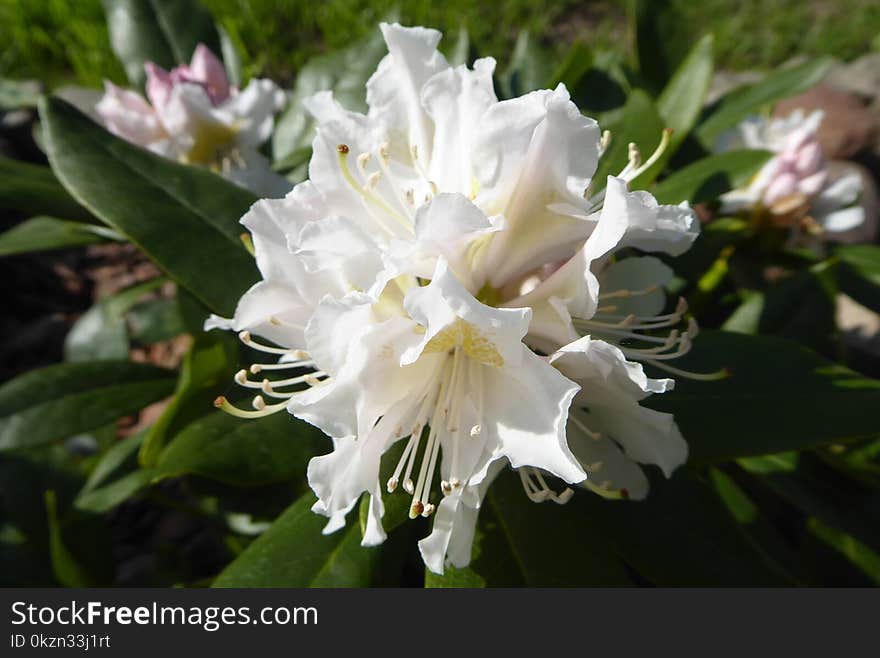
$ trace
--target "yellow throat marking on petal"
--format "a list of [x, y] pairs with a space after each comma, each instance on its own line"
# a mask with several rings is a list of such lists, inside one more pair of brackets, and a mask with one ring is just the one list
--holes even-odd
[[193, 136], [193, 145], [183, 159], [186, 163], [199, 164], [207, 166], [215, 165], [222, 157], [223, 153], [229, 150], [234, 144], [238, 131], [237, 127], [211, 122], [200, 122], [197, 126]]
[[434, 336], [424, 348], [424, 353], [436, 353], [447, 352], [459, 345], [468, 357], [482, 364], [500, 367], [504, 365], [504, 360], [493, 343], [476, 326], [459, 318], [453, 323]]

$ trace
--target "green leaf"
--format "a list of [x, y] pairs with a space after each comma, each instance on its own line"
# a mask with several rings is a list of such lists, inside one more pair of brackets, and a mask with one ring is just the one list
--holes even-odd
[[14, 80], [6, 78], [0, 78], [0, 109], [5, 110], [11, 110], [23, 108], [34, 108], [42, 94], [42, 86], [40, 82], [35, 80]]
[[302, 479], [305, 475], [309, 459], [328, 450], [331, 442], [322, 432], [284, 412], [253, 420], [236, 418], [212, 408], [210, 413], [194, 421], [174, 436], [159, 458], [157, 470], [164, 478], [187, 474], [195, 474], [235, 485], [250, 486]]
[[750, 114], [758, 112], [761, 108], [782, 99], [796, 95], [816, 84], [824, 77], [832, 62], [829, 58], [818, 58], [793, 67], [780, 69], [769, 74], [761, 81], [755, 84], [735, 89], [723, 97], [697, 129], [696, 133], [700, 140], [706, 147], [711, 149], [717, 137], [725, 130], [732, 127]]
[[31, 371], [0, 386], [0, 451], [43, 444], [101, 427], [122, 416], [136, 412], [149, 404], [169, 395], [173, 388], [173, 375], [166, 370], [143, 364], [109, 361], [106, 362], [61, 364]]
[[150, 61], [167, 69], [179, 64], [188, 63], [197, 45], [202, 42], [216, 54], [221, 54], [221, 42], [210, 13], [197, 0], [103, 0], [112, 48], [122, 64], [131, 83], [136, 86], [143, 86], [145, 80], [144, 63]]
[[657, 184], [652, 191], [658, 202], [667, 204], [680, 202], [686, 200], [693, 204], [710, 201], [730, 190], [745, 184], [761, 167], [769, 158], [771, 153], [761, 150], [733, 150], [724, 153], [708, 156], [677, 171]]
[[859, 569], [876, 585], [880, 585], [880, 555], [866, 546], [850, 535], [825, 524], [816, 519], [810, 519], [809, 528], [818, 538], [836, 550]]
[[49, 525], [50, 549], [53, 569], [56, 579], [63, 585], [69, 587], [88, 587], [97, 585], [89, 576], [86, 570], [79, 565], [77, 561], [65, 545], [58, 520], [56, 496], [54, 491], [49, 490], [45, 492], [45, 500]]
[[513, 98], [535, 90], [546, 88], [552, 80], [554, 72], [552, 59], [546, 49], [542, 48], [531, 35], [528, 31], [520, 31], [510, 61], [508, 68], [499, 76], [498, 81], [502, 98]]
[[227, 388], [237, 368], [238, 352], [236, 338], [231, 334], [224, 332], [214, 332], [210, 334], [201, 333], [197, 335], [182, 364], [174, 398], [159, 418], [151, 427], [140, 451], [139, 460], [143, 466], [150, 467], [157, 465], [163, 449], [175, 434], [194, 420], [216, 411], [212, 404], [218, 392]]
[[125, 235], [146, 252], [160, 267], [214, 311], [224, 315], [231, 315], [239, 298], [258, 278], [254, 261], [241, 244], [239, 219], [256, 199], [252, 194], [207, 171], [173, 162], [141, 149], [110, 134], [66, 102], [56, 98], [41, 100], [40, 110], [47, 136], [48, 154], [54, 170], [73, 195], [105, 222]]
[[487, 585], [485, 579], [468, 567], [462, 568], [457, 568], [449, 566], [444, 569], [444, 575], [438, 575], [426, 569], [425, 574], [425, 588], [485, 588]]
[[222, 55], [222, 59], [224, 63], [229, 84], [241, 88], [243, 85], [241, 56], [235, 43], [227, 31], [220, 25], [216, 26], [219, 37]]
[[631, 31], [633, 35], [633, 49], [635, 53], [635, 63], [641, 79], [650, 91], [656, 93], [667, 81], [674, 66], [666, 46], [666, 36], [661, 25], [661, 19], [668, 6], [668, 0], [630, 0], [628, 7], [630, 11]]
[[121, 240], [122, 236], [107, 228], [95, 225], [58, 219], [46, 216], [37, 216], [24, 221], [0, 235], [0, 256], [5, 256], [103, 243], [109, 240]]
[[841, 290], [858, 302], [876, 312], [880, 312], [880, 247], [873, 245], [848, 245], [839, 247], [834, 252], [841, 263], [838, 274], [838, 279]]
[[91, 214], [84, 208], [66, 191], [50, 168], [43, 166], [26, 163], [0, 156], [0, 207], [15, 210], [34, 215], [47, 215], [75, 220], [93, 220]]
[[156, 298], [137, 304], [129, 311], [126, 317], [131, 338], [142, 344], [149, 345], [168, 340], [187, 332], [181, 315], [180, 306], [177, 298]]
[[104, 513], [109, 511], [131, 497], [146, 486], [158, 476], [151, 470], [144, 469], [134, 471], [104, 486], [80, 494], [75, 501], [76, 509], [96, 513]]
[[583, 506], [590, 511], [578, 520], [610, 543], [625, 561], [643, 577], [658, 586], [709, 585], [745, 586], [784, 584], [785, 579], [763, 553], [758, 552], [734, 521], [710, 486], [687, 472], [680, 472], [668, 481], [654, 478], [650, 495], [643, 501], [607, 501], [595, 496], [588, 496]]
[[[617, 175], [626, 165], [628, 161], [629, 144], [634, 143], [640, 150], [643, 160], [647, 159], [659, 144], [665, 126], [652, 99], [642, 90], [636, 89], [630, 95], [624, 108], [619, 125], [611, 126], [612, 140], [610, 145], [600, 161], [594, 178], [596, 191], [605, 187], [608, 175]], [[643, 186], [648, 184], [650, 180], [640, 177], [639, 183]]]
[[377, 29], [376, 32], [344, 49], [312, 58], [299, 71], [291, 98], [286, 111], [278, 118], [272, 140], [273, 160], [277, 162], [286, 160], [304, 148], [310, 148], [314, 135], [315, 122], [302, 105], [304, 99], [320, 91], [331, 90], [335, 99], [348, 109], [355, 111], [365, 111], [366, 83], [387, 50], [380, 33]]
[[[566, 586], [625, 586], [633, 585], [624, 565], [603, 539], [596, 537], [595, 530], [583, 517], [585, 509], [582, 505], [595, 495], [580, 490], [565, 506], [550, 504], [535, 504], [526, 497], [519, 478], [511, 471], [505, 471], [491, 484], [480, 516], [489, 508], [492, 515], [480, 520], [485, 536], [481, 539], [479, 555], [470, 567], [491, 586], [520, 584], [527, 586], [555, 587]], [[514, 573], [505, 574], [505, 581], [493, 570], [503, 553], [504, 561], [513, 567]]]
[[461, 27], [458, 31], [456, 38], [447, 57], [448, 62], [451, 66], [470, 65], [471, 61], [471, 42], [469, 32], [465, 27]]
[[675, 362], [675, 367], [695, 372], [711, 372], [728, 367], [730, 376], [720, 381], [703, 382], [677, 377], [675, 391], [653, 396], [646, 401], [649, 406], [673, 414], [690, 448], [690, 463], [710, 463], [732, 458], [809, 448], [832, 442], [880, 435], [880, 416], [864, 412], [880, 403], [880, 381], [869, 379], [825, 360], [802, 346], [787, 340], [715, 331], [703, 331], [695, 340], [691, 352]]
[[714, 70], [713, 57], [714, 38], [712, 34], [708, 34], [699, 40], [673, 75], [657, 99], [657, 108], [667, 127], [672, 128], [675, 132], [672, 137], [673, 143], [680, 143], [693, 127], [698, 117], [711, 82]]
[[66, 336], [64, 346], [65, 360], [71, 362], [82, 362], [104, 360], [126, 359], [129, 355], [130, 347], [125, 319], [125, 315], [134, 304], [145, 295], [165, 283], [165, 278], [156, 278], [106, 298], [94, 305], [78, 319]]
[[374, 571], [379, 563], [380, 547], [360, 547], [361, 533], [357, 523], [349, 522], [344, 528], [330, 535], [321, 535], [326, 519], [310, 510], [316, 499], [313, 494], [307, 493], [290, 506], [277, 520], [221, 573], [213, 583], [213, 587], [365, 587], [372, 584]]

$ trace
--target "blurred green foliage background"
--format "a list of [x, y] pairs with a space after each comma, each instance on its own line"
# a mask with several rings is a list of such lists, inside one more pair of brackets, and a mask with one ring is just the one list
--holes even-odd
[[[321, 0], [203, 0], [206, 5], [233, 38], [244, 55], [246, 74], [263, 74], [285, 83], [293, 79], [299, 67], [311, 56], [341, 47], [375, 29], [376, 22], [396, 12], [403, 23], [431, 26], [451, 35], [464, 26], [481, 53], [492, 53], [503, 65], [520, 29], [527, 29], [553, 51], [560, 52], [577, 40], [594, 46], [619, 48], [629, 43], [626, 24], [627, 0], [499, 0], [487, 3], [468, 0]], [[680, 58], [703, 32], [715, 32], [718, 66], [723, 69], [771, 68], [796, 55], [832, 55], [846, 60], [880, 45], [880, 3], [874, 0], [657, 0], [663, 7], [657, 22], [673, 60]], [[101, 0], [0, 0], [0, 75], [15, 78], [38, 77], [55, 84], [68, 80], [95, 87], [105, 78], [124, 83], [124, 75], [110, 48]]]

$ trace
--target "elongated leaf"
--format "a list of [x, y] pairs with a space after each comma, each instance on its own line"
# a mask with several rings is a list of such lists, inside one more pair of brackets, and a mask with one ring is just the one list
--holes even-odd
[[661, 26], [661, 20], [669, 4], [668, 0], [631, 0], [628, 4], [633, 35], [633, 48], [635, 55], [635, 63], [642, 82], [653, 93], [657, 93], [669, 79], [675, 65], [666, 46], [667, 41]]
[[594, 495], [580, 494], [577, 522], [589, 528], [596, 539], [609, 542], [622, 559], [644, 578], [656, 585], [667, 586], [698, 585], [733, 586], [785, 584], [785, 578], [764, 554], [755, 550], [749, 539], [736, 524], [710, 486], [686, 471], [681, 471], [670, 480], [652, 479], [652, 491], [644, 501], [607, 501]]
[[101, 427], [120, 417], [134, 412], [170, 394], [173, 389], [173, 375], [166, 370], [143, 364], [109, 362], [63, 364], [31, 371], [3, 385], [0, 389], [0, 450], [39, 445]]
[[98, 302], [78, 319], [66, 336], [64, 348], [66, 361], [77, 361], [82, 362], [104, 360], [124, 359], [128, 357], [130, 349], [125, 315], [132, 306], [147, 293], [162, 285], [167, 280], [160, 277], [135, 286]]
[[312, 457], [327, 451], [331, 444], [328, 438], [314, 427], [296, 419], [285, 412], [254, 420], [235, 418], [213, 408], [209, 414], [194, 421], [173, 437], [159, 459], [157, 470], [164, 476], [196, 474], [236, 485], [254, 485], [304, 479], [308, 463]]
[[702, 108], [704, 99], [710, 85], [714, 69], [713, 60], [714, 37], [709, 33], [698, 41], [664, 88], [657, 100], [657, 108], [667, 127], [672, 128], [675, 132], [672, 138], [674, 143], [680, 142], [693, 126]]
[[709, 372], [728, 367], [731, 376], [721, 381], [700, 382], [678, 377], [675, 391], [654, 396], [647, 401], [650, 406], [673, 414], [690, 447], [690, 463], [715, 462], [730, 458], [808, 448], [835, 441], [880, 436], [880, 415], [865, 412], [880, 403], [880, 383], [828, 362], [802, 346], [782, 339], [704, 330], [696, 339], [691, 353], [675, 362], [676, 367], [697, 372]]
[[498, 78], [502, 98], [512, 98], [534, 90], [546, 88], [552, 80], [554, 74], [553, 65], [548, 52], [538, 44], [528, 31], [522, 31], [518, 36], [508, 67]]
[[211, 405], [219, 390], [225, 390], [237, 368], [237, 347], [234, 337], [229, 334], [215, 332], [209, 335], [199, 334], [184, 359], [177, 384], [174, 398], [157, 421], [151, 427], [140, 450], [139, 460], [142, 465], [148, 467], [156, 466], [163, 449], [174, 435], [193, 421], [217, 410]]
[[112, 509], [131, 497], [146, 486], [157, 477], [156, 472], [146, 469], [132, 471], [132, 472], [103, 486], [81, 493], [75, 501], [76, 508], [80, 510], [97, 513], [104, 513]]
[[[480, 523], [487, 535], [482, 541], [478, 558], [471, 568], [491, 585], [498, 584], [551, 587], [570, 586], [625, 586], [633, 584], [623, 564], [604, 539], [596, 536], [595, 529], [583, 521], [581, 504], [594, 495], [581, 490], [566, 506], [533, 503], [526, 497], [519, 479], [511, 472], [504, 472], [490, 487], [484, 507], [491, 508], [491, 516]], [[496, 563], [501, 557], [500, 553], [506, 553], [505, 560], [515, 566], [514, 580], [497, 582], [498, 576], [485, 566], [487, 562]], [[496, 525], [487, 528], [486, 522]]]
[[45, 492], [45, 499], [49, 524], [50, 550], [53, 569], [56, 579], [63, 585], [69, 587], [87, 587], [95, 585], [84, 568], [79, 565], [64, 543], [58, 518], [55, 491], [50, 490]]
[[327, 520], [311, 511], [316, 498], [308, 492], [287, 509], [264, 534], [257, 539], [219, 575], [213, 583], [214, 587], [360, 587], [370, 586], [380, 553], [379, 547], [366, 548], [360, 546], [361, 533], [357, 523], [349, 523], [346, 527], [330, 535], [320, 534]]
[[439, 575], [434, 573], [429, 570], [425, 571], [425, 588], [485, 588], [487, 585], [486, 580], [470, 568], [457, 568], [449, 566], [445, 569], [443, 575]]
[[217, 56], [221, 54], [220, 39], [211, 16], [198, 0], [103, 0], [112, 47], [133, 85], [141, 86], [145, 83], [144, 62], [151, 61], [167, 69], [177, 64], [188, 63], [195, 48], [200, 42], [206, 44]]
[[679, 203], [686, 200], [695, 203], [710, 201], [730, 190], [745, 184], [771, 156], [769, 152], [761, 150], [734, 150], [723, 153], [709, 156], [689, 165], [667, 177], [653, 188], [652, 192], [660, 203]]
[[74, 220], [88, 220], [93, 219], [90, 213], [78, 203], [64, 188], [48, 167], [26, 163], [0, 156], [0, 208], [6, 208], [36, 215], [47, 215]]
[[725, 130], [732, 127], [745, 117], [776, 101], [795, 95], [811, 87], [821, 80], [831, 65], [831, 60], [827, 58], [818, 58], [793, 67], [781, 69], [768, 74], [763, 80], [755, 84], [733, 90], [721, 99], [705, 121], [697, 128], [697, 135], [706, 147], [711, 149], [717, 137]]
[[[595, 190], [605, 188], [607, 175], [617, 175], [626, 165], [628, 160], [629, 144], [634, 143], [640, 150], [643, 160], [648, 158], [659, 144], [665, 126], [652, 99], [644, 92], [637, 89], [631, 93], [623, 110], [620, 125], [611, 127], [612, 141], [599, 163], [594, 179]], [[642, 178], [642, 187], [651, 181]]]
[[861, 304], [875, 311], [880, 313], [880, 247], [873, 245], [847, 245], [836, 248], [835, 254], [841, 261], [838, 277], [841, 289], [851, 297]]
[[256, 199], [250, 193], [205, 170], [181, 165], [147, 152], [110, 134], [66, 102], [52, 98], [42, 100], [40, 109], [47, 136], [48, 153], [53, 168], [69, 191], [106, 223], [127, 236], [177, 281], [216, 312], [231, 316], [238, 298], [258, 278], [255, 264], [240, 242], [241, 229], [238, 221]]
[[273, 160], [279, 162], [288, 159], [305, 148], [310, 148], [314, 135], [315, 122], [302, 105], [304, 99], [320, 91], [331, 90], [335, 99], [348, 109], [361, 112], [366, 109], [366, 83], [387, 50], [379, 30], [347, 48], [331, 53], [318, 56], [308, 61], [299, 71], [291, 99], [287, 109], [278, 119], [272, 141]]
[[96, 244], [121, 239], [120, 235], [108, 228], [84, 223], [63, 220], [45, 216], [38, 216], [27, 220], [0, 235], [0, 256], [4, 256]]

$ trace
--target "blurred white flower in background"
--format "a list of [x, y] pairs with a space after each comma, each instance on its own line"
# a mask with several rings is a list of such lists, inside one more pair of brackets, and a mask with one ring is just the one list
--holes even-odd
[[[238, 330], [244, 343], [273, 357], [235, 375], [239, 385], [260, 391], [248, 412], [219, 397], [216, 405], [233, 414], [249, 418], [285, 410], [321, 428], [333, 438], [334, 451], [311, 461], [308, 481], [319, 498], [313, 510], [330, 518], [325, 532], [337, 530], [365, 491], [371, 497], [364, 544], [384, 541], [382, 489], [407, 491], [411, 517], [435, 515], [431, 534], [419, 543], [426, 565], [435, 572], [469, 563], [477, 513], [489, 484], [506, 463], [517, 469], [529, 499], [565, 503], [573, 490], [549, 486], [550, 474], [569, 484], [579, 483], [609, 498], [644, 498], [649, 484], [639, 464], [656, 464], [667, 476], [687, 459], [687, 447], [671, 416], [640, 407], [642, 398], [672, 389], [673, 379], [649, 379], [638, 361], [681, 375], [695, 377], [666, 363], [687, 352], [697, 327], [685, 323], [683, 304], [666, 314], [663, 288], [672, 271], [652, 256], [622, 258], [625, 248], [679, 254], [692, 244], [699, 225], [688, 205], [662, 206], [647, 192], [630, 192], [626, 185], [659, 156], [642, 161], [634, 148], [628, 166], [594, 196], [592, 178], [606, 143], [595, 121], [580, 114], [563, 85], [499, 103], [492, 88], [493, 59], [476, 60], [473, 68], [450, 66], [436, 48], [441, 35], [432, 29], [381, 25], [389, 52], [367, 84], [368, 114], [349, 112], [324, 91], [306, 101], [318, 124], [308, 178], [283, 199], [258, 201], [242, 221], [251, 231], [262, 280], [243, 296], [232, 319], [210, 317], [205, 327]], [[379, 483], [380, 457], [401, 439], [405, 446], [390, 480]], [[267, 377], [287, 371], [283, 380]]]
[[241, 91], [230, 85], [222, 63], [204, 44], [198, 44], [190, 62], [167, 71], [150, 62], [145, 63], [147, 99], [137, 93], [105, 82], [105, 93], [95, 108], [108, 130], [129, 141], [170, 159], [211, 168], [237, 184], [265, 197], [280, 197], [290, 190], [291, 184], [271, 170], [270, 163], [257, 149], [272, 135], [274, 116], [285, 105], [285, 94], [271, 80], [255, 78]]
[[791, 226], [795, 229], [805, 228], [808, 233], [828, 233], [832, 239], [836, 233], [848, 231], [862, 224], [865, 219], [864, 209], [859, 205], [854, 205], [861, 193], [861, 180], [857, 172], [846, 171], [836, 176], [831, 175], [825, 155], [817, 139], [817, 132], [823, 120], [823, 113], [818, 110], [806, 115], [800, 109], [783, 118], [749, 117], [734, 130], [720, 137], [717, 150], [722, 152], [734, 148], [765, 149], [774, 154], [746, 186], [721, 196], [723, 213], [738, 213], [745, 210], [770, 213], [772, 223], [781, 226]]

